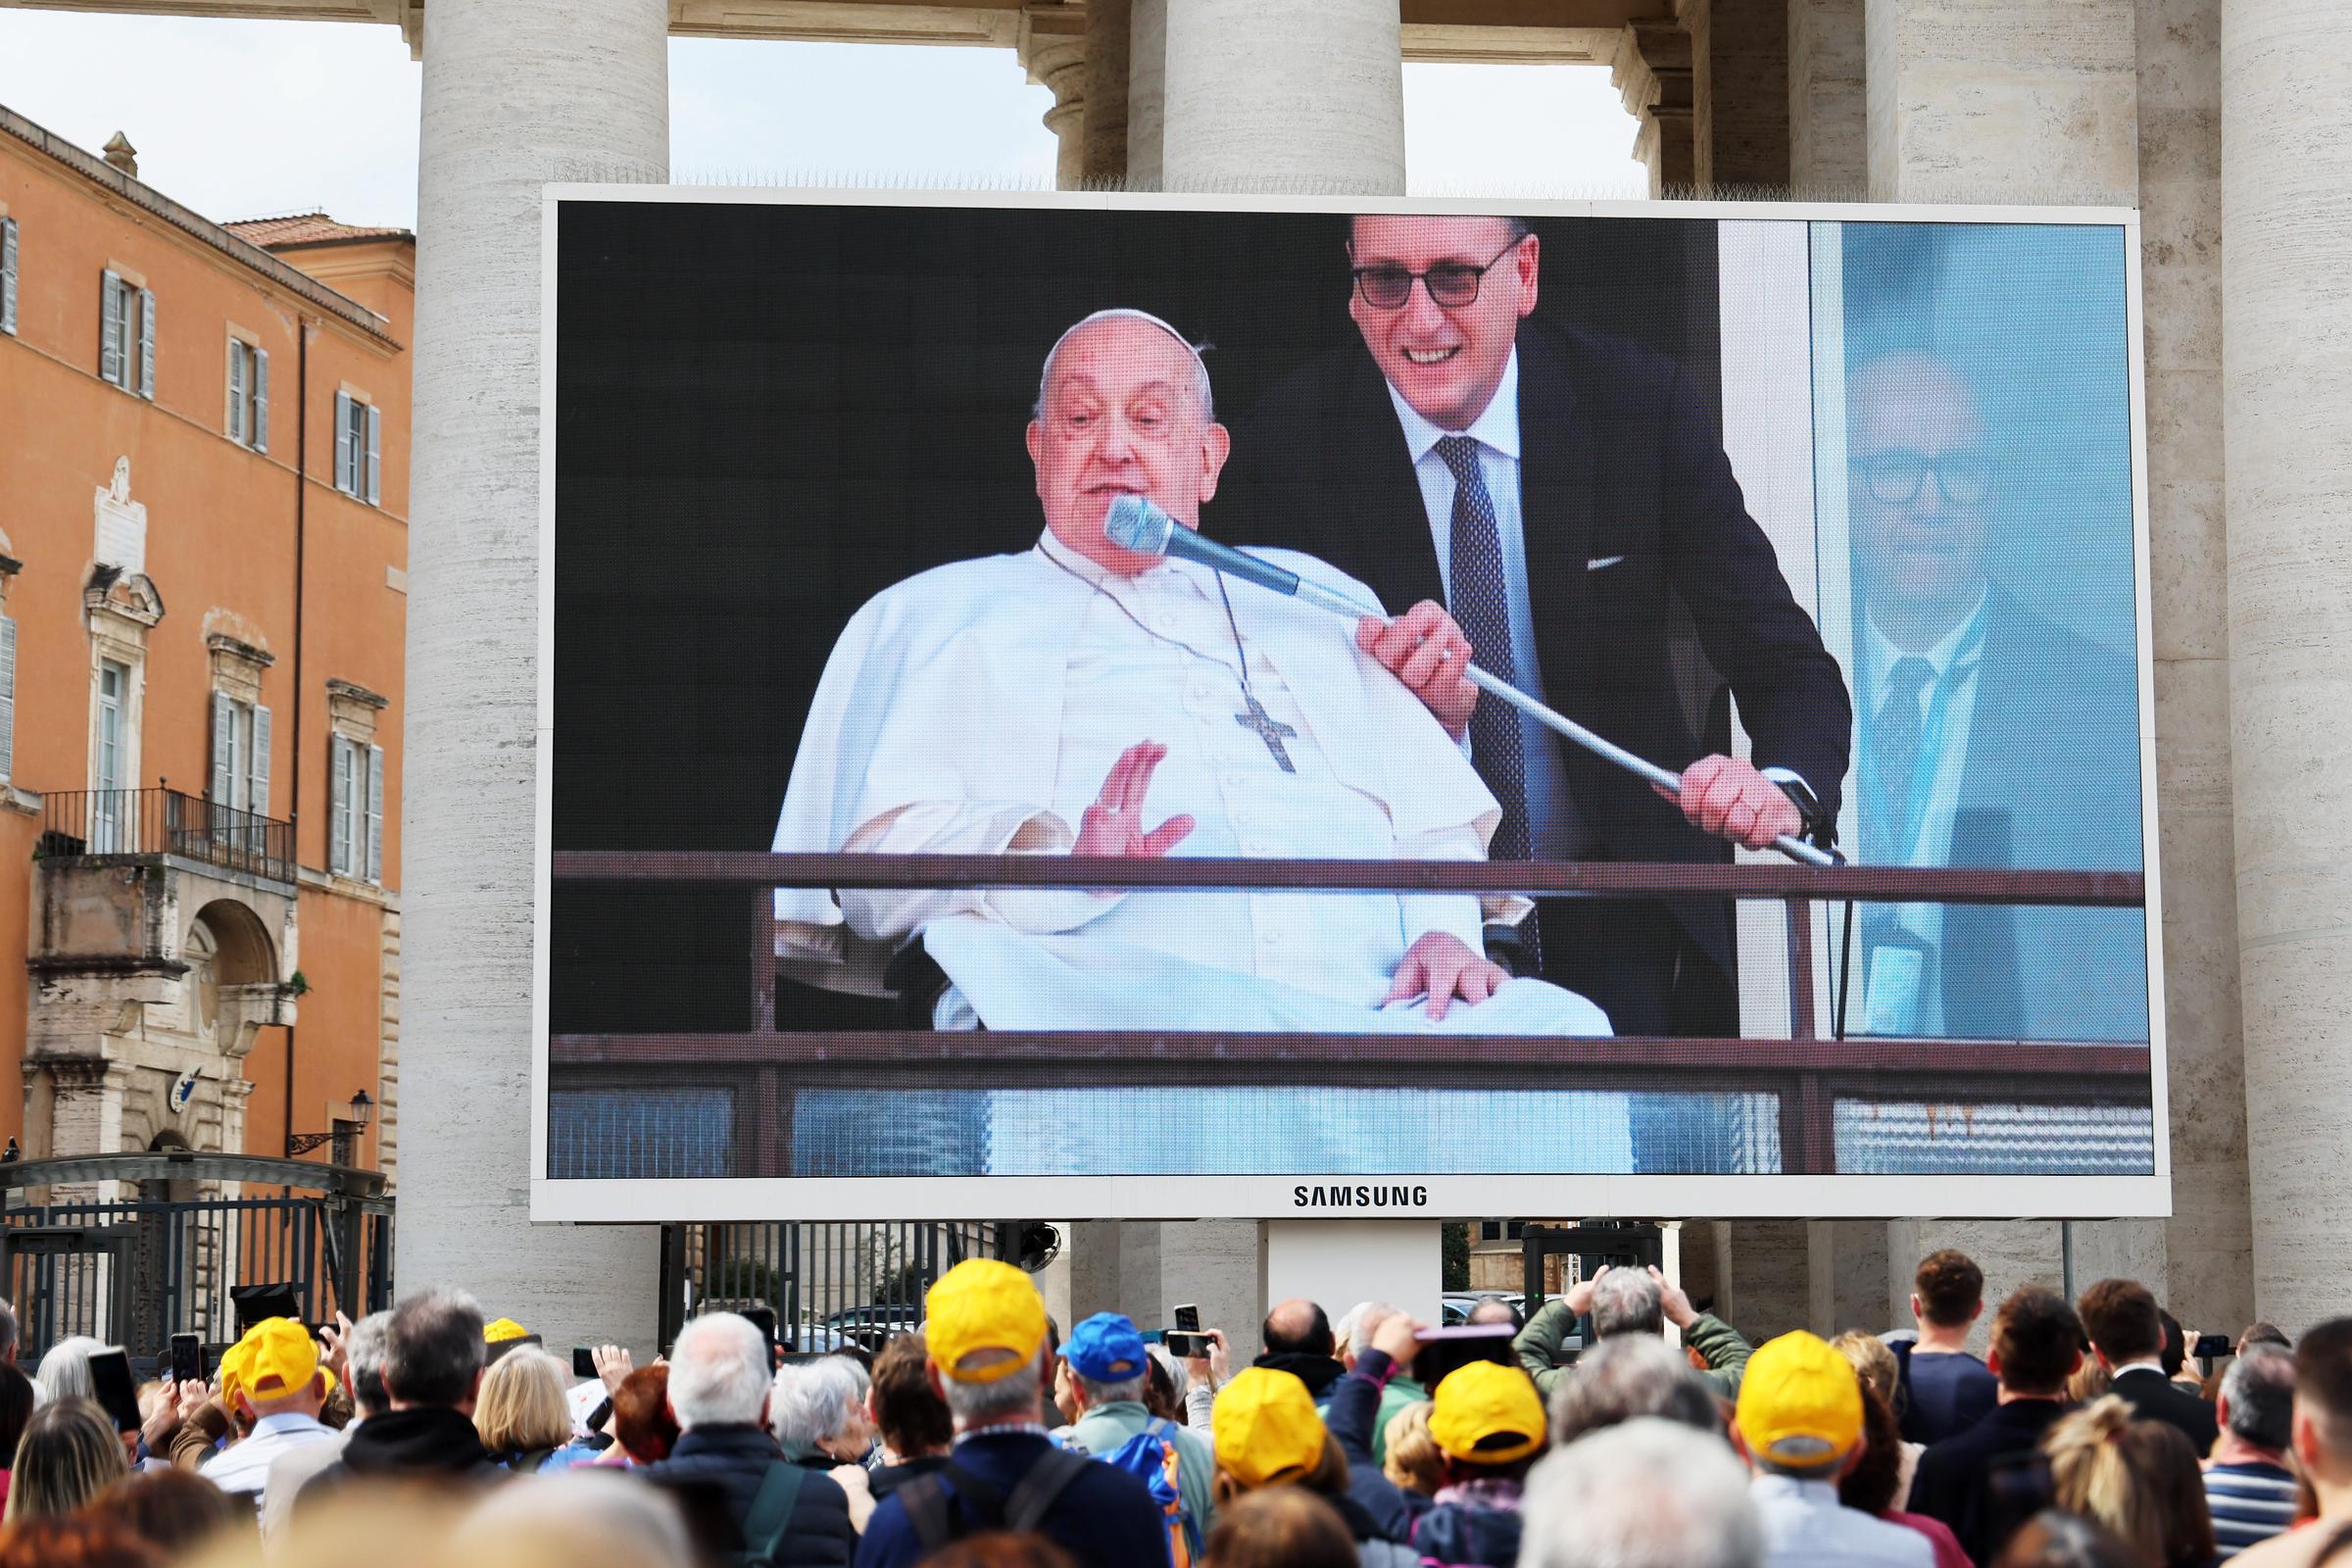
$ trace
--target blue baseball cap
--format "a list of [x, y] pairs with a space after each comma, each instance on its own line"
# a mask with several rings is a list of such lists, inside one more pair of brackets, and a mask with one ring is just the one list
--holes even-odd
[[1075, 1372], [1097, 1383], [1122, 1383], [1144, 1374], [1148, 1366], [1146, 1345], [1132, 1320], [1125, 1315], [1105, 1312], [1096, 1314], [1076, 1324], [1063, 1348], [1063, 1355]]

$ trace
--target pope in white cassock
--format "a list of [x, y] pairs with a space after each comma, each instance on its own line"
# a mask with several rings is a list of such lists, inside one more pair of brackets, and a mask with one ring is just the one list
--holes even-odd
[[[812, 703], [774, 843], [782, 851], [1482, 859], [1500, 810], [1465, 756], [1426, 709], [1333, 617], [1293, 600], [1180, 560], [1136, 556], [1104, 538], [1104, 514], [1118, 495], [1141, 494], [1193, 527], [1229, 452], [1200, 358], [1169, 324], [1136, 311], [1103, 311], [1071, 327], [1049, 355], [1028, 441], [1047, 528], [1031, 551], [943, 565], [890, 588], [858, 610], [836, 644]], [[1608, 1020], [1587, 1000], [1539, 980], [1514, 978], [1482, 956], [1482, 902], [1471, 896], [1213, 891], [778, 891], [784, 951], [838, 959], [920, 940], [952, 983], [934, 1014], [942, 1027], [1604, 1035]], [[1625, 1097], [1611, 1093], [1284, 1089], [993, 1091], [983, 1156], [994, 1174], [1145, 1171], [1461, 1169], [1473, 1147], [1494, 1150], [1503, 1170], [1625, 1170]], [[1267, 558], [1373, 604], [1370, 593], [1312, 558], [1269, 551]], [[1525, 903], [1493, 901], [1506, 918]]]

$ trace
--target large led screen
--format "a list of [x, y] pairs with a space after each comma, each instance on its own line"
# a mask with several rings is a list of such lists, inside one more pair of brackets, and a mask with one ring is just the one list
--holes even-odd
[[[1467, 207], [613, 189], [559, 190], [548, 203], [541, 980], [534, 1202], [548, 1219], [935, 1214], [2162, 1212], [2166, 1164], [2156, 959], [2133, 220], [2129, 215], [1759, 207]], [[1784, 834], [1836, 850], [1845, 868], [1814, 873], [1772, 847]], [[1560, 733], [1559, 719], [1663, 770], [1646, 777]]]

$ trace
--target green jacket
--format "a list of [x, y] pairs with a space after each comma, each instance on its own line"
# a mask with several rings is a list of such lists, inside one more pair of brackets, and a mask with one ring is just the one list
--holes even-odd
[[[1213, 1488], [1216, 1463], [1213, 1447], [1206, 1437], [1173, 1421], [1168, 1435], [1178, 1453], [1178, 1490], [1203, 1543], [1214, 1523]], [[1106, 1459], [1131, 1439], [1145, 1431], [1153, 1418], [1143, 1403], [1127, 1399], [1091, 1407], [1062, 1434], [1073, 1446], [1099, 1459]]]
[[1375, 1418], [1371, 1448], [1376, 1463], [1385, 1463], [1386, 1447], [1386, 1432], [1392, 1418], [1410, 1403], [1428, 1399], [1431, 1396], [1417, 1383], [1400, 1373], [1392, 1376], [1383, 1391]]
[[[1563, 1342], [1576, 1325], [1576, 1318], [1563, 1298], [1549, 1302], [1540, 1309], [1516, 1338], [1513, 1346], [1521, 1363], [1546, 1397], [1570, 1371], [1556, 1365]], [[1684, 1335], [1685, 1344], [1697, 1350], [1708, 1366], [1701, 1374], [1724, 1398], [1736, 1399], [1752, 1349], [1737, 1330], [1709, 1313], [1700, 1313]]]

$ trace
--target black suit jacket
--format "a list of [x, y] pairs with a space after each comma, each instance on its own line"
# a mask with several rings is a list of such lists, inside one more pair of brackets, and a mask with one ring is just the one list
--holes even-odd
[[[1768, 540], [1746, 513], [1706, 399], [1681, 367], [1629, 344], [1529, 318], [1518, 330], [1522, 510], [1539, 662], [1547, 702], [1569, 717], [1661, 764], [1678, 770], [1704, 754], [1685, 714], [1667, 653], [1672, 602], [1687, 606], [1702, 648], [1736, 694], [1757, 764], [1795, 770], [1834, 815], [1847, 764], [1851, 715], [1845, 683], [1812, 620], [1793, 601]], [[1231, 543], [1290, 547], [1317, 556], [1372, 587], [1390, 612], [1446, 596], [1422, 495], [1383, 373], [1357, 338], [1280, 382], [1238, 427], [1225, 489], [1204, 519], [1206, 531]], [[1603, 859], [1703, 862], [1728, 858], [1728, 846], [1696, 830], [1643, 782], [1562, 742], [1569, 789], [1582, 823]], [[1717, 966], [1733, 969], [1729, 909], [1720, 900], [1672, 900], [1677, 916]]]
[[2127, 1401], [2137, 1419], [2157, 1421], [2176, 1427], [2187, 1437], [2200, 1460], [2206, 1456], [2219, 1437], [2216, 1405], [2176, 1386], [2158, 1370], [2143, 1370], [2113, 1377], [2110, 1391]]
[[1999, 1405], [1967, 1430], [1928, 1447], [1917, 1464], [1907, 1508], [1947, 1524], [1975, 1563], [1989, 1565], [2012, 1533], [2049, 1500], [2048, 1471], [2037, 1449], [2042, 1438], [2073, 1406], [2055, 1400], [2032, 1398]]
[[[1968, 868], [2138, 869], [2142, 865], [2137, 690], [2133, 662], [2027, 610], [1997, 587], [1987, 600], [1984, 650], [1947, 863]], [[1994, 906], [1952, 906], [1945, 910], [1941, 972], [1944, 1026], [1955, 1035], [2004, 1039], [2147, 1039], [2144, 928], [2137, 910], [2086, 911]]]

